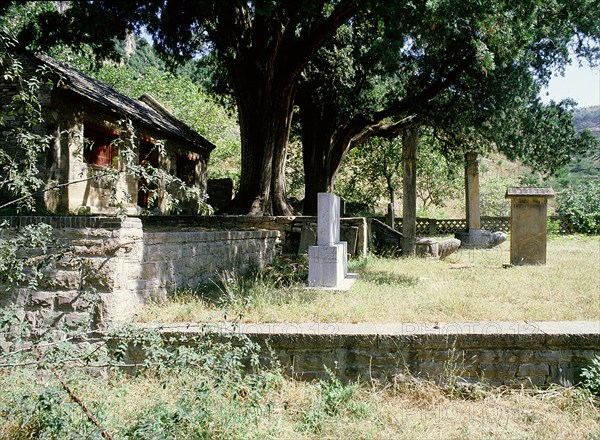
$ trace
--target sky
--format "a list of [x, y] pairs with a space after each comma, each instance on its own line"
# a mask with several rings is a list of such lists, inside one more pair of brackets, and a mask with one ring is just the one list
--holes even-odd
[[596, 106], [600, 105], [600, 67], [591, 68], [586, 64], [580, 67], [576, 61], [566, 68], [564, 77], [554, 75], [549, 84], [548, 88], [542, 90], [540, 96], [543, 102], [548, 103], [551, 99], [557, 102], [561, 100], [569, 97], [573, 99], [578, 103], [578, 107], [583, 107]]

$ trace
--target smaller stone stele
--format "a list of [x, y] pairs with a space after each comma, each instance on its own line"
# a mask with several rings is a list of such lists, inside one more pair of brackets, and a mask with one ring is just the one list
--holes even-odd
[[553, 188], [527, 187], [508, 187], [505, 197], [511, 200], [511, 220], [510, 261], [511, 265], [541, 265], [546, 264], [547, 232], [547, 200], [555, 196]]

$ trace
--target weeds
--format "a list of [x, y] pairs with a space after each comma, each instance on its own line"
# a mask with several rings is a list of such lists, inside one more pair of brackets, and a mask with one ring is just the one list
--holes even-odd
[[280, 260], [277, 265], [242, 276], [231, 274], [205, 290], [192, 294], [177, 298], [160, 305], [151, 305], [139, 315], [139, 321], [192, 322], [219, 320], [226, 314], [228, 319], [240, 318], [247, 322], [371, 322], [375, 323], [473, 321], [522, 321], [595, 320], [600, 312], [597, 299], [598, 291], [597, 278], [600, 243], [598, 237], [573, 236], [549, 239], [547, 265], [503, 268], [509, 261], [509, 242], [491, 250], [462, 250], [442, 262], [423, 259], [398, 259], [369, 256], [349, 262], [349, 270], [358, 273], [358, 280], [349, 292], [336, 292], [304, 289], [306, 261]]
[[593, 394], [600, 397], [600, 356], [596, 356], [588, 367], [583, 368], [581, 375], [583, 379], [583, 386]]

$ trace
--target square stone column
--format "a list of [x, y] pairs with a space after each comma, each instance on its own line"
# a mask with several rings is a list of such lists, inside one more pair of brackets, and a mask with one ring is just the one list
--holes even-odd
[[509, 187], [505, 197], [511, 200], [511, 228], [510, 265], [541, 265], [546, 264], [547, 234], [547, 201], [556, 195], [551, 188], [519, 187], [521, 188]]

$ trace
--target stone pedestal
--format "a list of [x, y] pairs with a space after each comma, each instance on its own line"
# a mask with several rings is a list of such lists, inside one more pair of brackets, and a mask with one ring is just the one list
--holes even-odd
[[555, 196], [552, 188], [543, 188], [524, 187], [520, 188], [508, 188], [506, 198], [511, 199], [511, 240], [510, 261], [511, 265], [539, 265], [546, 264], [547, 226], [547, 200]]
[[330, 193], [318, 193], [317, 246], [308, 247], [309, 265], [308, 283], [309, 287], [326, 288], [344, 290], [349, 288], [356, 276], [349, 276], [347, 272], [347, 243], [340, 241], [340, 198]]
[[310, 287], [327, 287], [334, 288], [341, 285], [347, 274], [347, 250], [345, 241], [334, 245], [320, 246], [312, 246], [308, 248], [309, 264], [309, 268], [308, 279]]

